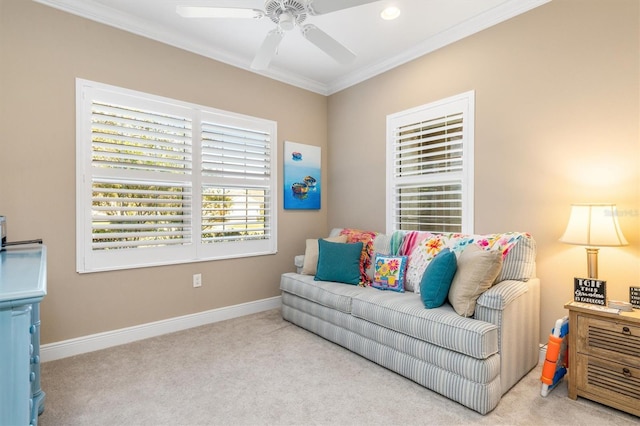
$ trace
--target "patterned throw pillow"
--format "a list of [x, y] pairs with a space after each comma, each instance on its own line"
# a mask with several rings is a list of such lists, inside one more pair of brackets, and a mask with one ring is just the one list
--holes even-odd
[[402, 234], [392, 235], [402, 239], [396, 254], [410, 256], [405, 281], [405, 290], [420, 293], [420, 284], [423, 276], [429, 264], [438, 253], [447, 246], [458, 258], [466, 248], [473, 245], [485, 251], [492, 251], [499, 252], [503, 260], [503, 266], [499, 274], [495, 279], [495, 283], [507, 279], [513, 279], [525, 281], [532, 277], [535, 272], [535, 264], [536, 244], [530, 234], [525, 232], [510, 232], [497, 234], [475, 235], [456, 233], [433, 234], [426, 231], [410, 231]]
[[445, 234], [447, 239], [447, 246], [452, 251], [458, 256], [462, 253], [465, 248], [474, 243], [476, 243], [476, 236], [472, 235], [457, 233], [452, 233], [450, 234]]
[[536, 242], [529, 233], [522, 233], [516, 240], [517, 243], [510, 248], [506, 257], [504, 257], [503, 267], [496, 281], [511, 280], [527, 281], [535, 275], [536, 255]]
[[404, 255], [410, 255], [416, 247], [421, 245], [424, 241], [436, 235], [429, 232], [417, 231], [409, 231], [403, 238], [401, 244], [398, 249], [397, 254]]
[[399, 292], [404, 292], [404, 287], [405, 273], [408, 260], [407, 256], [394, 256], [390, 255], [376, 254], [374, 267], [375, 269], [373, 280], [371, 286], [379, 289], [396, 291]]
[[406, 289], [419, 294], [422, 278], [429, 264], [438, 253], [445, 248], [449, 248], [457, 257], [467, 247], [475, 242], [475, 236], [459, 233], [431, 234], [427, 232], [422, 232], [430, 237], [422, 241], [414, 248], [410, 255], [409, 262], [409, 267], [407, 273]]
[[361, 242], [363, 245], [360, 261], [361, 285], [366, 286], [370, 285], [371, 282], [366, 272], [370, 266], [373, 253], [373, 240], [377, 234], [376, 232], [364, 231], [356, 229], [352, 229], [344, 228], [340, 233], [340, 235], [347, 235], [347, 243], [354, 243]]
[[424, 273], [429, 263], [446, 245], [446, 240], [443, 235], [435, 235], [420, 242], [412, 251], [409, 257], [409, 264], [407, 272], [406, 287], [406, 291], [412, 291], [416, 293], [420, 293], [420, 284]]
[[496, 283], [504, 280], [511, 279], [526, 281], [533, 275], [535, 268], [535, 242], [529, 233], [523, 232], [506, 232], [508, 233], [486, 235], [477, 240], [477, 245], [487, 250], [502, 252], [503, 267], [495, 282]]
[[503, 260], [519, 240], [521, 238], [526, 237], [530, 238], [530, 235], [526, 233], [516, 232], [509, 232], [507, 233], [486, 235], [476, 241], [478, 245], [486, 250], [495, 250], [501, 252]]

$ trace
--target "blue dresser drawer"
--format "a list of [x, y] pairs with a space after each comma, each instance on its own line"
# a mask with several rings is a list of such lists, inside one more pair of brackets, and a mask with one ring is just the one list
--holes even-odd
[[40, 302], [46, 294], [46, 248], [42, 246], [27, 248], [12, 248], [0, 251], [0, 343], [0, 407], [0, 425], [37, 425], [38, 416], [44, 409], [45, 394], [40, 387], [40, 360], [39, 356], [40, 336]]

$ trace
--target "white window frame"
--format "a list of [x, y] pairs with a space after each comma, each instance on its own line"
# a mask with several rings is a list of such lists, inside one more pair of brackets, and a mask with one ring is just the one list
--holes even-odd
[[[76, 79], [76, 268], [78, 273], [84, 273], [273, 254], [277, 252], [277, 122], [230, 112], [81, 79]], [[183, 145], [179, 149], [177, 171], [161, 172], [154, 160], [148, 161], [151, 170], [137, 170], [127, 165], [121, 167], [107, 166], [101, 168], [95, 157], [98, 143], [92, 135], [93, 104], [101, 102], [130, 108], [136, 111], [151, 111], [164, 116], [184, 118], [191, 127], [177, 137]], [[145, 185], [164, 184], [186, 189], [178, 192], [179, 202], [171, 204], [170, 209], [180, 225], [169, 228], [170, 242], [155, 242], [142, 247], [133, 247], [134, 243], [122, 243], [126, 247], [105, 249], [106, 244], [97, 244], [93, 232], [101, 226], [112, 226], [110, 220], [97, 225], [96, 214], [93, 195], [94, 181], [103, 180], [137, 185], [142, 182], [145, 194], [150, 193]], [[224, 196], [222, 206], [226, 213], [219, 214], [203, 212], [203, 187], [216, 187], [244, 195], [244, 203], [238, 201], [239, 197]], [[203, 228], [203, 217], [208, 213], [210, 217], [225, 218], [216, 227], [214, 237]], [[240, 207], [237, 218], [247, 232], [227, 233], [236, 218], [232, 217]], [[154, 239], [161, 232], [160, 225], [151, 225]], [[240, 153], [229, 156], [229, 145], [232, 151], [240, 146]], [[154, 197], [149, 203], [156, 209], [160, 202]], [[226, 128], [241, 135], [226, 134]], [[255, 142], [252, 138], [254, 134], [263, 139]], [[252, 223], [254, 216], [258, 218], [259, 225]], [[256, 225], [259, 229], [258, 236], [254, 236]], [[252, 167], [258, 170], [254, 175]]]
[[[399, 216], [399, 190], [404, 186], [434, 186], [452, 184], [461, 184], [461, 207], [462, 215], [460, 229], [452, 232], [473, 233], [474, 225], [474, 135], [475, 91], [469, 91], [461, 94], [393, 114], [387, 116], [387, 135], [386, 188], [387, 192], [386, 203], [386, 229], [388, 233], [402, 229]], [[449, 171], [445, 170], [439, 173], [420, 173], [407, 176], [398, 171], [398, 165], [399, 153], [402, 148], [398, 142], [399, 128], [438, 119], [452, 115], [461, 115], [463, 121], [462, 140], [462, 166], [460, 170]], [[439, 229], [431, 229], [431, 232], [451, 232]]]

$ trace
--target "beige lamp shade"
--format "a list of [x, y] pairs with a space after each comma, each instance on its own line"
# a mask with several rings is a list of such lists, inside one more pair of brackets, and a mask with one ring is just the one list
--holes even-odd
[[568, 224], [564, 233], [559, 241], [566, 243], [586, 246], [589, 278], [598, 279], [598, 255], [599, 247], [608, 246], [619, 246], [628, 244], [620, 229], [617, 218], [617, 210], [615, 204], [573, 204], [571, 207], [571, 212]]
[[615, 204], [572, 204], [570, 218], [564, 233], [560, 239], [561, 242], [578, 245], [603, 247], [606, 246], [620, 246], [628, 244], [620, 229], [617, 217], [617, 210]]

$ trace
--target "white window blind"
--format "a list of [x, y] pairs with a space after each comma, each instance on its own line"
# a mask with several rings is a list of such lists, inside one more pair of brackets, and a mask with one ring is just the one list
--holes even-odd
[[275, 216], [274, 210], [276, 182], [271, 170], [275, 146], [276, 124], [272, 122], [78, 79], [77, 84], [77, 266], [78, 272], [88, 272], [274, 253], [276, 249]]
[[100, 250], [190, 244], [191, 240], [191, 187], [177, 183], [150, 184], [141, 181], [105, 180], [94, 177], [92, 197], [92, 250]]
[[203, 199], [202, 222], [202, 242], [211, 243], [244, 240], [258, 240], [271, 238], [271, 202], [270, 198], [271, 166], [271, 135], [267, 132], [221, 125], [211, 122], [202, 122], [202, 170], [203, 180], [202, 195]]
[[191, 190], [190, 183], [186, 181], [172, 182], [172, 175], [191, 175], [191, 120], [187, 117], [169, 115], [93, 99], [91, 103], [91, 130], [92, 202], [91, 214], [92, 226], [92, 250], [105, 250], [172, 245], [190, 243]]
[[472, 91], [464, 94], [388, 116], [387, 121], [387, 189], [388, 193], [387, 218], [387, 230], [415, 230], [437, 232], [472, 232], [473, 218], [473, 162], [473, 111], [474, 95]]

